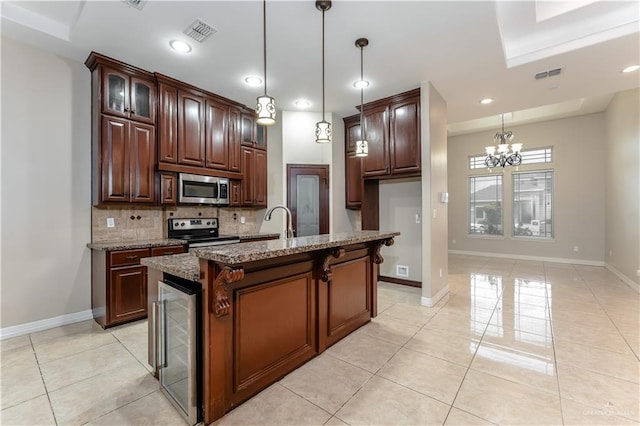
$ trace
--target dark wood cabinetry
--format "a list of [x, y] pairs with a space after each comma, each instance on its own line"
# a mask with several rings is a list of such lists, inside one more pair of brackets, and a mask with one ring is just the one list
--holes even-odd
[[158, 132], [158, 150], [159, 154], [158, 161], [165, 163], [171, 163], [176, 164], [178, 160], [178, 149], [177, 145], [178, 135], [178, 92], [177, 88], [167, 84], [159, 83], [158, 87], [159, 97]]
[[85, 63], [92, 73], [92, 96], [94, 107], [92, 113], [92, 204], [97, 205], [119, 203], [136, 203], [153, 204], [155, 200], [156, 131], [154, 125], [156, 117], [156, 88], [153, 74], [92, 52]]
[[232, 180], [230, 183], [230, 206], [234, 206], [234, 207], [242, 205], [242, 195], [241, 188], [242, 184], [241, 181]]
[[228, 151], [228, 170], [234, 172], [241, 172], [241, 151], [242, 129], [242, 125], [241, 112], [235, 108], [230, 108], [229, 113], [229, 119], [228, 132], [229, 136]]
[[362, 186], [363, 182], [362, 175], [362, 161], [361, 157], [355, 157], [356, 143], [360, 138], [360, 132], [359, 115], [344, 118], [345, 130], [345, 192], [346, 208], [351, 209], [360, 209], [362, 200]]
[[155, 256], [182, 253], [186, 250], [184, 245], [112, 251], [92, 250], [92, 307], [94, 319], [104, 328], [147, 317], [147, 272], [145, 266], [140, 265], [140, 259], [151, 256]]
[[418, 175], [420, 171], [421, 140], [420, 135], [420, 100], [419, 89], [410, 91], [364, 105], [364, 115], [369, 151], [369, 155], [363, 159], [363, 177], [390, 177], [412, 175]]
[[267, 145], [266, 128], [263, 126], [257, 125], [256, 120], [255, 112], [251, 110], [244, 110], [242, 114], [242, 137], [241, 141], [242, 145], [248, 146], [263, 150], [267, 150]]
[[219, 103], [212, 99], [207, 99], [205, 106], [205, 128], [206, 134], [205, 139], [206, 167], [215, 169], [228, 170], [229, 162], [229, 152], [228, 148], [230, 139], [228, 131], [229, 115], [229, 108], [225, 105]]
[[[365, 203], [364, 199], [377, 195], [378, 183], [367, 185], [365, 181], [419, 176], [421, 172], [420, 91], [417, 89], [369, 103], [364, 105], [364, 118], [369, 151], [367, 156], [361, 159], [354, 157], [356, 147], [355, 142], [360, 139], [360, 116], [356, 115], [344, 118], [345, 130], [345, 183], [346, 209], [361, 209]], [[377, 229], [377, 217], [367, 218], [363, 217], [363, 229]], [[369, 207], [377, 206], [377, 199], [366, 200]], [[368, 228], [364, 228], [365, 222], [370, 223]]]
[[182, 90], [178, 90], [178, 163], [183, 165], [201, 167], [205, 167], [205, 103], [204, 98]]
[[243, 178], [241, 196], [243, 206], [262, 207], [267, 207], [267, 159], [266, 152], [254, 148], [242, 147], [242, 162]]
[[177, 205], [177, 178], [176, 174], [172, 173], [158, 173], [159, 182], [160, 194], [158, 198], [160, 205]]

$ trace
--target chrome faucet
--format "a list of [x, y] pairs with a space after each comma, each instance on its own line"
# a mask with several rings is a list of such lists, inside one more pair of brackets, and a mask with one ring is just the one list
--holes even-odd
[[285, 210], [287, 219], [286, 239], [290, 239], [294, 237], [294, 231], [292, 227], [292, 215], [290, 210], [286, 206], [282, 205], [276, 205], [268, 210], [265, 214], [264, 219], [266, 221], [270, 221], [273, 211], [279, 208]]

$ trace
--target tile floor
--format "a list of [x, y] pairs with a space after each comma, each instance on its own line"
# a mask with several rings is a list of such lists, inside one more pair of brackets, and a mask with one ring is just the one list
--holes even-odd
[[[385, 283], [378, 284], [379, 314], [377, 318], [219, 420], [216, 424], [260, 425], [429, 424], [568, 424], [638, 424], [640, 420], [640, 380], [639, 295], [605, 269], [597, 267], [459, 256], [449, 256], [449, 295], [432, 309], [419, 306], [419, 290]], [[91, 320], [1, 342], [1, 424], [184, 425], [182, 419], [162, 395], [146, 364], [146, 325], [144, 321], [104, 331]]]

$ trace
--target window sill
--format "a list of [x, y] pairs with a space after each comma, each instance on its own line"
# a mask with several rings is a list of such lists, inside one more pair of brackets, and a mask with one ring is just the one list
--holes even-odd
[[499, 240], [503, 240], [506, 238], [502, 235], [488, 234], [467, 234], [466, 237], [472, 239], [480, 239]]
[[513, 236], [509, 238], [514, 241], [526, 241], [537, 242], [554, 243], [556, 238], [552, 237], [542, 237], [522, 236]]

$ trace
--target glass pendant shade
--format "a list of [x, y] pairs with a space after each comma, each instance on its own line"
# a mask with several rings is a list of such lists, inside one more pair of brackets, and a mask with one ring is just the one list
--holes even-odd
[[331, 124], [324, 120], [321, 121], [316, 123], [315, 133], [316, 137], [315, 143], [331, 143]]
[[275, 100], [274, 98], [266, 95], [264, 95], [257, 98], [256, 112], [257, 116], [256, 123], [263, 126], [267, 126], [275, 124], [276, 113]]
[[355, 157], [364, 157], [368, 156], [368, 142], [365, 140], [360, 140], [356, 141], [356, 146]]

